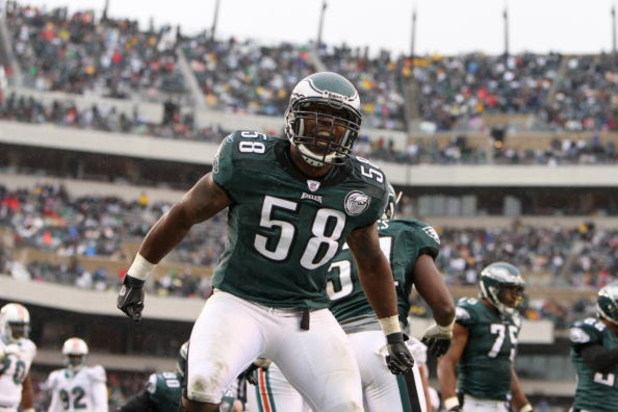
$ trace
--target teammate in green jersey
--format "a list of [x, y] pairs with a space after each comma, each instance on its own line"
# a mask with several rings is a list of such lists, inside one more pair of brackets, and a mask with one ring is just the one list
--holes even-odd
[[575, 322], [570, 331], [570, 338], [572, 345], [571, 358], [576, 370], [578, 378], [574, 404], [572, 410], [576, 412], [613, 412], [618, 411], [618, 280], [606, 285], [598, 292], [597, 301], [597, 318], [589, 318]]
[[117, 412], [177, 412], [182, 394], [182, 384], [187, 361], [187, 352], [188, 342], [185, 342], [180, 348], [175, 371], [170, 371], [154, 373], [150, 375], [145, 389], [138, 394], [129, 399]]
[[[409, 347], [415, 355], [416, 363], [413, 372], [415, 387], [409, 386], [401, 375], [396, 378], [387, 369], [383, 354], [384, 341], [375, 313], [367, 301], [359, 282], [358, 271], [349, 249], [344, 246], [330, 265], [330, 278], [327, 289], [331, 302], [331, 310], [346, 332], [361, 373], [364, 407], [367, 412], [423, 411], [428, 410], [425, 393], [428, 388], [424, 386], [419, 366], [426, 357], [427, 347], [417, 340]], [[393, 272], [399, 307], [399, 319], [404, 329], [407, 325], [410, 306], [409, 296], [414, 285], [432, 309], [437, 324], [428, 329], [424, 337], [433, 355], [440, 356], [448, 349], [455, 312], [454, 301], [434, 263], [439, 249], [439, 237], [432, 227], [416, 219], [395, 219], [396, 193], [390, 184], [388, 204], [382, 220], [378, 222], [381, 248], [389, 260]], [[248, 389], [249, 411], [256, 412], [269, 408], [282, 411], [301, 411], [304, 407], [301, 397], [286, 381], [275, 364], [266, 371], [257, 370], [254, 379], [258, 380], [256, 387]]]
[[351, 155], [352, 146], [357, 138], [361, 123], [360, 102], [357, 91], [349, 81], [335, 73], [324, 72], [311, 75], [299, 82], [292, 92], [285, 118], [287, 140], [251, 131], [237, 131], [224, 139], [214, 159], [212, 172], [206, 175], [152, 227], [146, 236], [119, 292], [117, 307], [135, 320], [139, 320], [144, 306], [143, 285], [156, 264], [181, 241], [193, 225], [208, 219], [228, 207], [228, 244], [213, 275], [214, 294], [207, 301], [191, 332], [188, 377], [182, 404], [188, 411], [216, 411], [226, 387], [258, 357], [272, 359], [315, 411], [357, 411], [363, 409], [359, 370], [348, 347], [345, 334], [329, 310], [326, 286], [329, 264], [346, 241], [359, 265], [359, 275], [369, 300], [374, 308], [386, 337], [390, 369], [395, 373], [406, 373], [414, 364], [405, 343], [397, 315], [397, 300], [387, 259], [380, 249], [376, 222], [382, 215], [387, 197], [387, 182], [382, 170], [366, 160]]
[[[438, 377], [446, 411], [485, 412], [505, 412], [510, 410], [507, 403], [509, 396], [514, 411], [529, 412], [532, 408], [523, 392], [516, 372], [513, 366], [517, 345], [517, 339], [521, 325], [521, 320], [516, 308], [522, 303], [525, 283], [518, 269], [507, 262], [497, 262], [489, 265], [481, 271], [479, 283], [480, 299], [472, 298], [461, 298], [457, 304], [453, 341], [449, 350], [438, 362]], [[459, 400], [463, 398], [463, 406]]]

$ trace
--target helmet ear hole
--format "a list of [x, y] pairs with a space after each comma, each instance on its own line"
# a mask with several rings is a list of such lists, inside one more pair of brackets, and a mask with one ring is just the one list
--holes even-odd
[[597, 312], [597, 316], [610, 322], [618, 325], [618, 281], [614, 281], [609, 283], [599, 290], [597, 297], [597, 302], [596, 306]]

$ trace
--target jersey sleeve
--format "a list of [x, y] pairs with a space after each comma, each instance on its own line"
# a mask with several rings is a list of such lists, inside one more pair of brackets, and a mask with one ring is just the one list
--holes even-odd
[[413, 229], [405, 232], [407, 235], [409, 240], [416, 251], [416, 259], [425, 254], [429, 255], [435, 260], [439, 253], [440, 241], [438, 234], [429, 224], [416, 220], [406, 220], [400, 220]]
[[582, 321], [578, 321], [573, 324], [569, 330], [569, 339], [573, 347], [577, 350], [584, 346], [591, 344], [602, 344], [602, 332], [606, 326], [602, 322], [597, 319], [589, 318]]
[[91, 381], [95, 383], [106, 383], [106, 374], [104, 369], [101, 365], [97, 365], [92, 367], [91, 367], [88, 374]]
[[479, 303], [478, 299], [474, 298], [464, 298], [459, 299], [456, 306], [456, 322], [463, 326], [468, 327], [473, 324], [477, 322], [476, 312], [475, 305]]

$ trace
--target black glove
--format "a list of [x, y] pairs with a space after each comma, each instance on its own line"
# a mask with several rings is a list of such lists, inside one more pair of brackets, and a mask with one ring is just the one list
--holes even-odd
[[270, 366], [271, 361], [263, 358], [258, 358], [247, 368], [239, 375], [240, 378], [246, 380], [249, 384], [254, 385], [258, 385], [257, 379], [257, 375], [255, 371], [261, 368], [261, 369], [266, 370]]
[[387, 340], [387, 346], [388, 354], [386, 357], [386, 362], [389, 369], [393, 374], [403, 374], [410, 371], [414, 364], [414, 359], [411, 354], [405, 343], [408, 338], [401, 332], [395, 332], [397, 333], [392, 333], [386, 336]]
[[127, 274], [122, 285], [117, 298], [117, 307], [128, 316], [138, 323], [141, 318], [142, 311], [144, 307], [144, 293], [143, 288], [145, 281], [132, 277]]
[[448, 351], [453, 334], [452, 331], [452, 324], [445, 326], [434, 324], [427, 329], [421, 340], [421, 342], [427, 346], [428, 353], [436, 357], [439, 357], [443, 355]]
[[447, 412], [458, 412], [462, 411], [462, 407], [463, 406], [457, 405], [447, 410]]

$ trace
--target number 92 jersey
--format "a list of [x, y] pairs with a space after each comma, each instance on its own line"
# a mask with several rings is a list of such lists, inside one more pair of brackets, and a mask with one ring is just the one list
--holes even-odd
[[602, 345], [606, 351], [618, 348], [618, 338], [601, 320], [594, 318], [587, 318], [576, 322], [570, 329], [570, 339], [572, 346], [571, 359], [578, 375], [575, 397], [573, 408], [594, 411], [618, 411], [618, 367], [605, 374], [595, 371], [586, 364], [579, 350], [584, 346], [594, 344]]
[[333, 167], [325, 177], [318, 180], [307, 178], [293, 164], [289, 153], [290, 145], [289, 140], [250, 131], [237, 131], [224, 139], [214, 159], [212, 175], [214, 180], [227, 194], [231, 201], [228, 213], [228, 244], [214, 273], [213, 280], [214, 287], [270, 307], [319, 309], [327, 307], [329, 302], [325, 292], [328, 265], [353, 230], [373, 224], [383, 213], [387, 196], [387, 182], [383, 173], [378, 167], [363, 159], [351, 156], [344, 165]]

